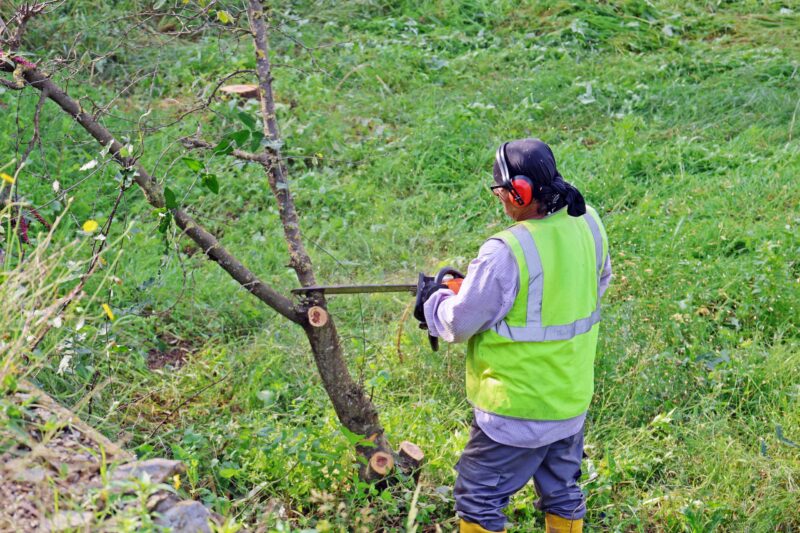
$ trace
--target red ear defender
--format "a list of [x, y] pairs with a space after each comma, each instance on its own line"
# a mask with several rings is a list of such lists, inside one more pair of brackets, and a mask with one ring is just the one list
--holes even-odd
[[515, 189], [518, 195], [517, 203], [523, 207], [530, 206], [533, 196], [531, 179], [526, 176], [518, 175], [520, 176], [515, 176], [511, 182], [512, 187]]

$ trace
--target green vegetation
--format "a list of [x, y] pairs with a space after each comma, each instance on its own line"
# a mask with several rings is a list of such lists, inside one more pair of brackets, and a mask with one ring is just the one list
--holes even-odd
[[[448, 264], [464, 269], [484, 239], [507, 223], [487, 188], [495, 147], [503, 140], [535, 135], [552, 145], [562, 172], [603, 215], [611, 244], [614, 278], [606, 299], [596, 371], [596, 392], [587, 427], [588, 528], [602, 531], [797, 531], [800, 494], [800, 148], [800, 12], [789, 3], [630, 1], [607, 3], [550, 1], [535, 3], [442, 0], [422, 2], [297, 2], [275, 9], [280, 31], [273, 33], [276, 92], [290, 178], [318, 279], [328, 283], [401, 282]], [[100, 383], [106, 384], [79, 412], [113, 439], [125, 438], [140, 456], [174, 456], [190, 467], [182, 490], [224, 514], [277, 531], [404, 530], [411, 514], [423, 530], [453, 530], [452, 467], [467, 438], [471, 412], [463, 393], [464, 345], [454, 345], [433, 354], [413, 322], [399, 323], [409, 299], [398, 295], [331, 299], [353, 371], [374, 396], [390, 441], [412, 440], [428, 455], [415, 506], [411, 484], [380, 492], [356, 480], [353, 451], [322, 390], [303, 333], [259, 303], [173, 231], [157, 232], [159, 220], [134, 188], [124, 195], [110, 241], [101, 295], [52, 332], [25, 372], [69, 407]], [[189, 153], [174, 141], [197, 130], [209, 141], [247, 127], [239, 113], [257, 116], [255, 103], [225, 99], [169, 128], [147, 130], [171, 121], [227, 73], [255, 66], [251, 43], [222, 29], [183, 39], [134, 32], [116, 54], [89, 64], [122, 39], [109, 10], [140, 9], [77, 1], [35, 22], [29, 38], [30, 60], [45, 61], [61, 54], [78, 28], [88, 28], [75, 56], [83, 68], [69, 84], [71, 94], [105, 105], [121, 91], [104, 123], [142, 155], [142, 161], [250, 268], [283, 291], [295, 286], [272, 197], [261, 168], [209, 153]], [[18, 178], [19, 192], [50, 220], [63, 211], [65, 201], [51, 202], [55, 180], [74, 200], [53, 238], [60, 243], [92, 239], [80, 231], [84, 221], [108, 218], [121, 175], [80, 128], [49, 102], [43, 108], [42, 144]], [[38, 93], [0, 91], [0, 170], [25, 148]], [[532, 486], [518, 493], [508, 510], [513, 532], [544, 527]], [[179, 369], [148, 370], [147, 358], [176, 352], [176, 338], [187, 360]], [[196, 161], [219, 183], [219, 195], [202, 184], [184, 156]], [[164, 16], [147, 24], [168, 31], [170, 19]], [[230, 14], [245, 23], [240, 7], [228, 1]], [[109, 303], [116, 320], [106, 320], [101, 301]], [[158, 72], [131, 83], [155, 64]], [[90, 160], [100, 161], [95, 169], [79, 170]]]

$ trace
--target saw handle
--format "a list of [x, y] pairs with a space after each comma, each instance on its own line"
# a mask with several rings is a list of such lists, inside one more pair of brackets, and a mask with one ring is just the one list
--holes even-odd
[[[434, 280], [436, 284], [441, 285], [457, 294], [464, 280], [464, 275], [460, 272], [450, 267], [445, 267], [438, 272]], [[445, 279], [449, 275], [450, 279]]]
[[436, 283], [441, 284], [445, 283], [445, 277], [449, 276], [453, 279], [459, 279], [463, 280], [465, 276], [460, 272], [448, 266], [443, 268], [439, 270], [434, 279]]
[[457, 295], [465, 278], [454, 278], [449, 280], [444, 283], [448, 289], [452, 291]]

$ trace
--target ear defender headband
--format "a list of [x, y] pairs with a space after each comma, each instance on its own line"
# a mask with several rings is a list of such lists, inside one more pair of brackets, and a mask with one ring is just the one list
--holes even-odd
[[506, 145], [509, 143], [503, 143], [498, 149], [496, 153], [496, 160], [501, 173], [502, 185], [508, 190], [517, 204], [522, 207], [530, 205], [533, 197], [532, 186], [532, 181], [528, 176], [522, 175], [517, 175], [511, 178], [508, 167], [506, 155]]

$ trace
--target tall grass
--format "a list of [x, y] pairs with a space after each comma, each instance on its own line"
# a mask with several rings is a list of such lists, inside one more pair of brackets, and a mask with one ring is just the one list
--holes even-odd
[[[273, 37], [277, 90], [293, 189], [319, 279], [328, 282], [398, 282], [449, 263], [464, 269], [482, 241], [507, 223], [486, 189], [494, 147], [510, 137], [537, 136], [552, 144], [562, 172], [600, 211], [607, 225], [615, 276], [605, 304], [583, 483], [589, 498], [588, 527], [601, 530], [754, 531], [797, 529], [800, 424], [797, 316], [800, 308], [800, 214], [797, 40], [798, 15], [792, 7], [751, 2], [470, 2], [298, 2], [273, 8], [282, 30]], [[380, 494], [354, 479], [349, 441], [340, 430], [318, 381], [304, 340], [177, 237], [156, 233], [157, 219], [131, 191], [118, 212], [133, 225], [113, 274], [123, 282], [101, 292], [119, 318], [82, 346], [70, 373], [57, 374], [58, 351], [35, 377], [69, 404], [100, 375], [113, 383], [97, 396], [90, 418], [113, 437], [127, 436], [140, 455], [169, 454], [189, 464], [189, 493], [240, 519], [274, 529], [367, 530], [404, 528], [415, 491], [407, 485]], [[452, 467], [467, 438], [470, 411], [463, 394], [463, 345], [432, 354], [413, 323], [398, 323], [408, 301], [399, 295], [331, 299], [354, 372], [378, 404], [390, 439], [416, 441], [428, 454], [414, 511], [418, 525], [453, 527]], [[239, 128], [237, 112], [255, 113], [254, 103], [215, 102], [214, 113], [147, 136], [143, 158], [248, 265], [283, 290], [294, 286], [273, 204], [260, 170], [208, 155], [199, 157], [222, 185], [219, 197], [192, 186], [194, 175], [179, 161], [186, 153], [171, 141], [200, 127], [208, 137]], [[208, 36], [121, 53], [92, 84], [73, 90], [107, 101], [129, 72], [158, 61], [171, 66], [133, 88], [107, 123], [123, 131], [151, 106], [150, 124], [165, 122], [197, 92], [231, 69], [253, 67], [252, 53], [244, 43]], [[41, 204], [50, 199], [54, 171], [65, 187], [87, 177], [80, 167], [99, 152], [91, 143], [64, 143], [65, 135], [84, 140], [72, 124], [46, 106], [51, 128], [42, 132], [49, 159], [34, 154], [23, 193]], [[53, 237], [68, 242], [84, 219], [107, 217], [116, 169], [101, 163], [96, 174], [82, 183], [66, 224]], [[148, 353], [169, 351], [168, 338], [190, 341], [193, 351], [182, 369], [147, 370]], [[516, 532], [542, 527], [532, 488], [525, 488], [508, 511]], [[29, 126], [0, 122], [0, 153], [8, 153]], [[32, 112], [36, 95], [3, 93], [0, 99], [24, 117]], [[58, 32], [99, 16], [75, 1]], [[101, 34], [84, 44], [87, 53], [108, 46]], [[52, 216], [60, 207], [56, 202], [43, 210]], [[399, 327], [402, 361], [395, 349]]]

